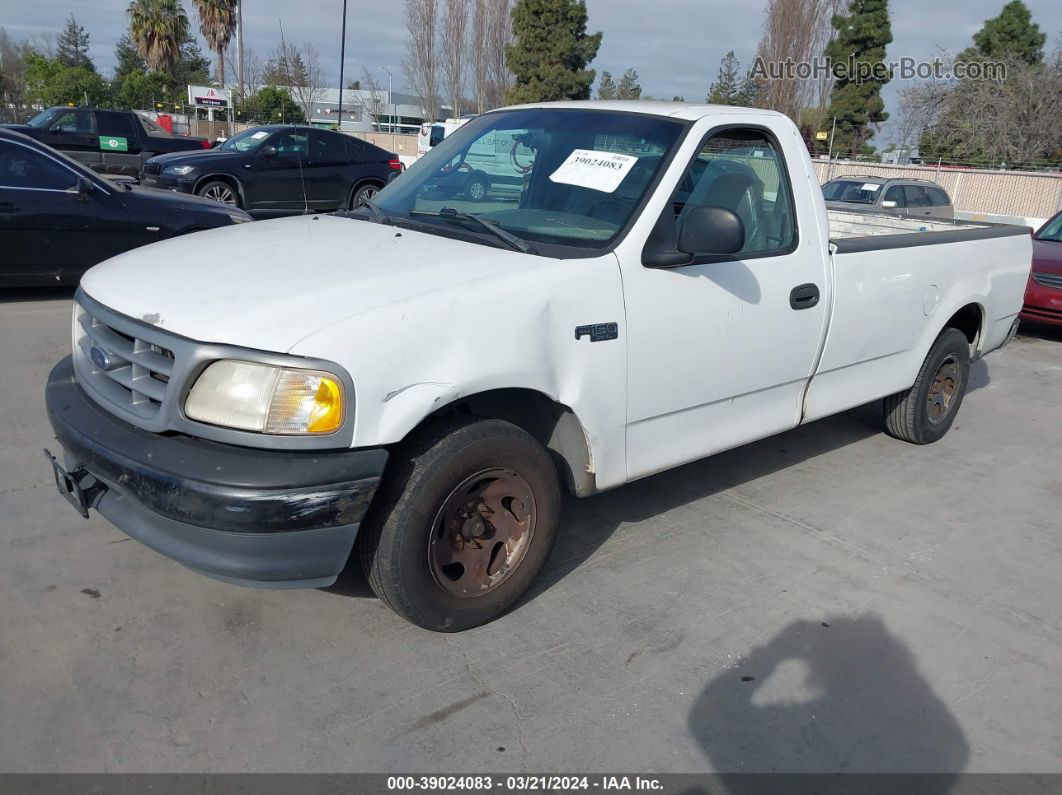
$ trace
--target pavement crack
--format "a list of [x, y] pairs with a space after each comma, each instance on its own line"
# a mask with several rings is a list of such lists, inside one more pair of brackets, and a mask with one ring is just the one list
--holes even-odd
[[505, 699], [509, 704], [514, 717], [518, 741], [520, 745], [523, 762], [521, 770], [527, 770], [529, 758], [529, 749], [524, 728], [524, 718], [520, 713], [518, 706], [514, 698], [490, 685], [477, 674], [474, 669], [472, 659], [461, 644], [447, 636], [447, 643], [457, 650], [464, 659], [468, 676], [485, 691]]

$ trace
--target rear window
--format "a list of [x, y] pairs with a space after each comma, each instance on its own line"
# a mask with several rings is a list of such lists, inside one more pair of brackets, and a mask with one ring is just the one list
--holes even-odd
[[934, 187], [927, 187], [926, 189], [931, 201], [934, 206], [946, 206], [951, 204], [949, 197], [943, 189]]
[[100, 111], [98, 115], [99, 119], [99, 135], [120, 137], [131, 139], [135, 139], [135, 129], [132, 117], [128, 114]]
[[835, 180], [827, 183], [823, 188], [824, 197], [828, 201], [832, 201], [865, 204], [871, 205], [875, 203], [879, 194], [882, 184], [877, 182], [855, 179], [857, 180]]

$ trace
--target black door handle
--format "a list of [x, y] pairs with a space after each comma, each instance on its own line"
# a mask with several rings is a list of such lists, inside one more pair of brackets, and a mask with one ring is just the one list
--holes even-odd
[[16, 205], [10, 202], [0, 202], [0, 213], [13, 213], [18, 212], [20, 208]]
[[796, 287], [791, 291], [790, 298], [790, 307], [795, 310], [809, 309], [814, 307], [818, 304], [820, 297], [820, 291], [816, 284], [807, 283]]

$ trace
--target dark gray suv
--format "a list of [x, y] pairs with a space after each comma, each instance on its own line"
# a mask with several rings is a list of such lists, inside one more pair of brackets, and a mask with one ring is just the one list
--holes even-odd
[[847, 175], [828, 181], [822, 188], [828, 209], [859, 212], [870, 211], [896, 215], [954, 218], [954, 208], [950, 198], [944, 189], [935, 183], [926, 180], [906, 179], [889, 179], [871, 176]]

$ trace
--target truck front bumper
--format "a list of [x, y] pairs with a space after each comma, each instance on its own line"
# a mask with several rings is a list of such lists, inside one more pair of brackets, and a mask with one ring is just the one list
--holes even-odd
[[66, 455], [63, 463], [52, 459], [60, 492], [85, 515], [93, 508], [129, 536], [203, 574], [238, 584], [269, 588], [320, 587], [332, 584], [347, 562], [359, 528], [375, 492], [388, 457], [386, 449], [297, 452], [243, 448], [180, 435], [161, 435], [141, 430], [113, 416], [89, 397], [76, 382], [69, 356], [52, 369], [46, 389], [47, 410], [54, 432]]

